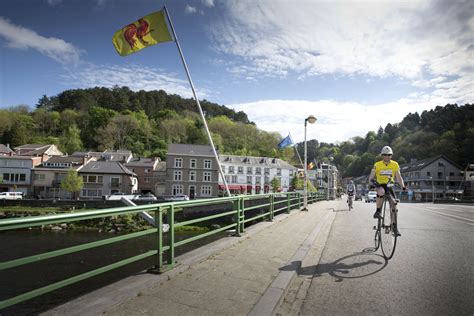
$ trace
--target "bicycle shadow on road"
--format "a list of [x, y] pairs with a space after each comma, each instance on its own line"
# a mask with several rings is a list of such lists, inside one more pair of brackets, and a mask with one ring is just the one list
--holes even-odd
[[375, 254], [373, 248], [367, 248], [359, 252], [345, 256], [329, 263], [320, 263], [316, 265], [302, 267], [301, 261], [294, 261], [287, 265], [280, 268], [281, 271], [296, 271], [298, 275], [317, 277], [321, 277], [325, 275], [329, 275], [335, 278], [335, 282], [341, 282], [345, 279], [353, 279], [366, 277], [378, 273], [386, 267], [388, 263], [381, 255]]

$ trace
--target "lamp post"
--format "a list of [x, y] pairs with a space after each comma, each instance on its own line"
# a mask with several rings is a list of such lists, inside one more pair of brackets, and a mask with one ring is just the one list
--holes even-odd
[[432, 180], [432, 203], [434, 203], [435, 197], [435, 191], [434, 182], [434, 178], [432, 177], [429, 178]]
[[307, 150], [306, 131], [307, 123], [308, 121], [311, 125], [312, 124], [316, 122], [317, 118], [312, 115], [310, 115], [305, 119], [304, 126], [304, 182], [303, 203], [303, 210], [305, 211], [309, 210], [307, 208], [307, 183], [308, 179], [307, 172]]

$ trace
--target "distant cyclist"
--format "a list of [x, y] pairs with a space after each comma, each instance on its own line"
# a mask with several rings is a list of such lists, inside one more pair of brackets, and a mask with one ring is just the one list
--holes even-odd
[[[373, 216], [375, 218], [381, 218], [381, 210], [383, 202], [383, 198], [386, 193], [392, 194], [394, 196], [393, 187], [387, 187], [388, 182], [393, 183], [394, 178], [403, 189], [406, 192], [406, 188], [403, 179], [400, 172], [399, 166], [397, 162], [391, 159], [393, 154], [392, 148], [388, 146], [384, 146], [381, 151], [381, 153], [383, 160], [376, 162], [373, 167], [371, 173], [369, 177], [369, 183], [376, 187], [377, 192], [376, 205], [376, 211]], [[396, 223], [394, 223], [394, 233], [401, 236]]]
[[[354, 196], [356, 192], [356, 188], [352, 179], [347, 186], [346, 189], [346, 193], [348, 196], [347, 204], [348, 203], [350, 207], [350, 208], [354, 208], [352, 206], [352, 202], [353, 196]], [[349, 199], [351, 199], [351, 203], [350, 204]]]

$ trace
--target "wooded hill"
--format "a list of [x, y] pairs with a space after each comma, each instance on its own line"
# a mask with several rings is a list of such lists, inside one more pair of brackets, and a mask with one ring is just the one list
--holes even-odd
[[[128, 87], [97, 88], [66, 90], [53, 97], [41, 96], [34, 111], [30, 111], [26, 105], [0, 110], [0, 143], [9, 144], [13, 147], [29, 143], [43, 143], [56, 144], [65, 153], [82, 150], [129, 149], [136, 155], [165, 157], [168, 143], [209, 144], [194, 100], [168, 94], [164, 91], [131, 91]], [[412, 158], [424, 158], [444, 154], [463, 167], [474, 160], [474, 104], [461, 106], [449, 104], [420, 114], [411, 112], [400, 122], [381, 127], [376, 131], [370, 131], [363, 137], [358, 137], [336, 144], [320, 143], [316, 140], [308, 140], [308, 161], [328, 162], [330, 156], [344, 176], [357, 176], [367, 174], [377, 158], [381, 147], [391, 145], [395, 152], [394, 159], [401, 163], [407, 162]], [[203, 100], [201, 104], [215, 144], [221, 153], [239, 155], [278, 157], [299, 165], [294, 149], [290, 147], [278, 151], [277, 144], [283, 139], [279, 133], [271, 133], [259, 130], [244, 112], [238, 112], [223, 106]], [[303, 143], [296, 146], [303, 157]]]

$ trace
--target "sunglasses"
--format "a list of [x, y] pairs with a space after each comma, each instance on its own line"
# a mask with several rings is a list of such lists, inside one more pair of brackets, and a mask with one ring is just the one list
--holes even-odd
[[392, 154], [382, 154], [382, 156], [392, 156]]

